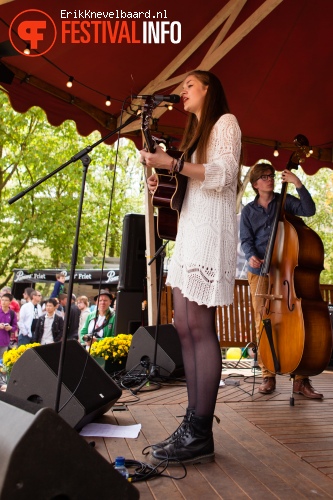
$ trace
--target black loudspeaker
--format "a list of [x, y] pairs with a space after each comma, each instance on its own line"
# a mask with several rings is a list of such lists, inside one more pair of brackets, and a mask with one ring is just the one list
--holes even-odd
[[0, 436], [1, 443], [0, 452], [0, 500], [22, 500], [26, 499], [43, 500], [59, 499], [80, 500], [96, 498], [100, 500], [119, 499], [139, 499], [139, 491], [121, 476], [114, 468], [61, 418], [51, 408], [41, 408], [36, 404], [21, 400], [0, 391], [0, 413], [1, 417]]
[[[156, 361], [156, 365], [160, 367], [160, 375], [165, 376], [172, 375], [176, 377], [180, 377], [184, 375], [184, 369], [182, 357], [180, 341], [176, 330], [171, 323], [166, 325], [160, 325], [158, 331], [158, 340]], [[146, 357], [149, 358], [150, 363], [154, 363], [155, 336], [156, 326], [145, 326], [138, 329], [134, 334], [128, 355], [126, 366], [126, 371], [135, 370], [136, 368], [140, 369], [142, 359], [147, 361]]]
[[144, 324], [147, 324], [148, 320], [147, 315], [147, 310], [142, 310], [142, 303], [145, 295], [141, 292], [118, 291], [117, 294], [116, 310], [115, 325], [115, 332], [117, 335], [123, 333], [134, 334], [139, 327]]
[[[110, 377], [76, 340], [67, 340], [63, 372], [61, 394], [59, 409], [59, 415], [70, 425], [76, 429], [80, 429], [95, 418], [102, 415], [112, 407], [122, 394], [121, 390]], [[57, 342], [52, 344], [44, 345], [29, 349], [17, 360], [11, 372], [7, 389], [7, 393], [27, 401], [38, 403], [42, 407], [55, 408], [55, 402], [58, 379], [58, 367], [60, 355], [61, 343]]]
[[[147, 272], [146, 253], [145, 218], [145, 216], [140, 214], [127, 214], [124, 218], [123, 225], [122, 240], [119, 271], [118, 289], [126, 291], [143, 291], [145, 288], [145, 280]], [[155, 233], [155, 247], [157, 251], [162, 244], [162, 240], [157, 236], [157, 217], [154, 217]], [[157, 276], [159, 273], [160, 258], [157, 258], [156, 263]]]

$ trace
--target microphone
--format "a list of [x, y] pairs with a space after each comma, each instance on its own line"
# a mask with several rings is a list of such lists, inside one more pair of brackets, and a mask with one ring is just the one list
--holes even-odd
[[179, 103], [180, 101], [180, 96], [176, 94], [166, 95], [160, 95], [154, 94], [156, 95], [133, 95], [133, 98], [144, 99], [146, 99], [150, 97], [153, 97], [156, 102], [161, 102], [166, 101], [164, 102]]

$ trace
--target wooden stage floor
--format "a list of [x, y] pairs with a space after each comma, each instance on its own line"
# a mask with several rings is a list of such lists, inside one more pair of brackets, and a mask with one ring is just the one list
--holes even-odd
[[[289, 404], [291, 382], [288, 376], [278, 376], [277, 389], [271, 396], [258, 395], [258, 388], [261, 378], [257, 373], [254, 380], [252, 370], [245, 365], [234, 370], [232, 364], [222, 370], [222, 378], [228, 384], [220, 388], [215, 412], [221, 423], [214, 422], [215, 463], [187, 467], [187, 477], [177, 480], [162, 477], [146, 482], [135, 483], [143, 500], [159, 499], [163, 500], [230, 499], [266, 499], [333, 498], [333, 372], [327, 370], [312, 380], [314, 387], [325, 395], [323, 400], [311, 400], [295, 394], [294, 407]], [[145, 446], [163, 439], [175, 430], [187, 405], [186, 389], [184, 383], [167, 384], [155, 391], [140, 392], [135, 397], [126, 389], [113, 411], [109, 412], [98, 421], [122, 425], [141, 423], [142, 429], [138, 439], [89, 438], [96, 442], [96, 449], [108, 460], [113, 461], [117, 455], [145, 462], [149, 461], [141, 453]], [[182, 475], [179, 467], [170, 467], [167, 472], [172, 475]], [[240, 386], [231, 385], [236, 381]], [[121, 404], [126, 406], [121, 412]]]

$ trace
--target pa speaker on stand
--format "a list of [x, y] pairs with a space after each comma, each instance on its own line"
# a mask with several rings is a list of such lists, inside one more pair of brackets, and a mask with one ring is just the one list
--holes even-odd
[[[145, 215], [131, 213], [124, 216], [122, 238], [119, 272], [118, 290], [129, 292], [143, 292], [145, 287], [145, 283], [147, 271], [146, 252], [145, 216]], [[157, 217], [154, 217], [155, 237], [155, 245], [156, 251], [162, 244], [162, 240], [158, 237], [157, 230]], [[158, 259], [156, 273], [158, 274], [160, 259]]]
[[[147, 299], [146, 286], [147, 266], [146, 249], [145, 216], [140, 214], [131, 213], [124, 216], [123, 226], [118, 285], [117, 302], [117, 309], [115, 321], [115, 334], [126, 333], [134, 334], [139, 327], [148, 323], [147, 309], [142, 306]], [[157, 233], [157, 217], [154, 218], [155, 236], [155, 246], [156, 250], [161, 246], [162, 242]], [[157, 261], [157, 275], [160, 265], [160, 258]]]

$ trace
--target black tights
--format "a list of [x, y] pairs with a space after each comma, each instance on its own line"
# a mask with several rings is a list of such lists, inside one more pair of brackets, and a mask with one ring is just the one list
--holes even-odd
[[204, 305], [199, 306], [196, 302], [190, 301], [184, 297], [179, 289], [175, 288], [173, 291], [173, 298], [175, 325], [180, 339], [186, 379], [188, 395], [188, 408], [194, 408], [197, 416], [213, 416], [221, 376], [222, 364], [221, 351], [215, 328], [215, 319], [216, 307], [208, 308]]

